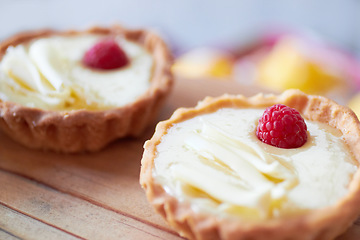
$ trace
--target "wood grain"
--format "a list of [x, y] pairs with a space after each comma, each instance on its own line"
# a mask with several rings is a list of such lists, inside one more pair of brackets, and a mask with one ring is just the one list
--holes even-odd
[[0, 201], [5, 205], [11, 206], [13, 210], [23, 213], [30, 217], [50, 226], [55, 227], [77, 238], [90, 239], [178, 239], [173, 234], [163, 231], [158, 231], [158, 229], [123, 215], [100, 207], [80, 199], [67, 194], [61, 193], [41, 184], [33, 182], [13, 174], [0, 171], [0, 181], [4, 184], [0, 191]]
[[[0, 182], [2, 186], [0, 190], [0, 239], [167, 239], [171, 240], [181, 239], [149, 205], [139, 184], [140, 162], [143, 150], [144, 141], [150, 138], [154, 131], [155, 121], [140, 138], [120, 140], [115, 142], [99, 153], [69, 154], [59, 154], [27, 149], [12, 141], [0, 132]], [[176, 82], [173, 92], [160, 115], [157, 121], [168, 118], [177, 107], [192, 107], [207, 95], [216, 96], [226, 93], [250, 95], [257, 93], [260, 89], [246, 87], [235, 83], [215, 80], [191, 80], [181, 79]], [[360, 229], [359, 225], [354, 225], [350, 230], [337, 240], [351, 240], [360, 239]]]
[[[80, 239], [79, 238], [58, 229], [41, 222], [21, 213], [7, 207], [3, 205], [0, 205], [0, 239], [28, 239], [45, 240], [49, 239], [70, 240]], [[4, 182], [1, 183], [4, 184]]]
[[21, 238], [17, 237], [10, 233], [2, 229], [0, 229], [0, 239], [7, 240], [21, 240]]

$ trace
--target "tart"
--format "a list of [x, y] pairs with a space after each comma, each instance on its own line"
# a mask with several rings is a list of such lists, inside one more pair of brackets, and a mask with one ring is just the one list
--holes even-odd
[[[12, 138], [27, 147], [39, 149], [47, 149], [62, 152], [98, 151], [117, 138], [139, 136], [149, 124], [153, 122], [171, 89], [173, 80], [170, 70], [172, 59], [171, 53], [162, 39], [155, 34], [147, 30], [130, 30], [117, 25], [108, 28], [96, 27], [83, 31], [67, 31], [43, 30], [21, 33], [0, 43], [0, 129]], [[106, 40], [112, 42], [119, 54], [125, 54], [125, 64], [106, 65], [112, 61], [113, 46], [99, 46], [109, 50], [104, 59], [98, 45], [107, 45]]]
[[[321, 96], [308, 95], [298, 90], [288, 90], [279, 95], [267, 95], [259, 94], [249, 98], [239, 95], [226, 95], [216, 98], [206, 98], [194, 108], [181, 108], [175, 111], [170, 119], [159, 123], [152, 138], [145, 143], [140, 176], [140, 181], [150, 203], [180, 235], [189, 239], [266, 239], [270, 240], [321, 239], [333, 239], [342, 233], [353, 223], [360, 213], [360, 172], [358, 168], [360, 157], [360, 128], [359, 121], [351, 110]], [[258, 138], [257, 129], [265, 109], [280, 103], [298, 111], [307, 126], [305, 142], [294, 148], [281, 148], [267, 144]]]

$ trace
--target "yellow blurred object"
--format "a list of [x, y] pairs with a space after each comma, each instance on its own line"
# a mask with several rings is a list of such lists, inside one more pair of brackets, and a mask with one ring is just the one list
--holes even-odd
[[355, 113], [360, 120], [360, 93], [356, 94], [349, 102], [348, 105]]
[[179, 57], [175, 62], [172, 69], [174, 73], [188, 78], [205, 78], [207, 77], [223, 79], [228, 79], [232, 76], [233, 66], [233, 61], [229, 55], [221, 51], [212, 49], [207, 49], [203, 48], [191, 51]]
[[277, 44], [273, 49], [258, 65], [257, 79], [260, 84], [271, 88], [280, 91], [291, 88], [296, 88], [310, 94], [323, 94], [336, 87], [344, 83], [344, 81], [338, 76], [333, 74], [318, 62], [306, 55], [306, 51], [295, 40], [290, 38], [291, 39], [284, 39]]

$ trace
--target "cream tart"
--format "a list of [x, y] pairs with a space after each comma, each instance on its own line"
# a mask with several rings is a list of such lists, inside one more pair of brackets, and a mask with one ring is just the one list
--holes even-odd
[[164, 41], [157, 35], [147, 30], [130, 30], [116, 25], [108, 28], [96, 27], [83, 31], [65, 31], [43, 30], [21, 33], [0, 43], [0, 128], [13, 139], [30, 148], [47, 149], [63, 152], [97, 151], [116, 139], [129, 136], [138, 136], [153, 121], [164, 102], [172, 87], [173, 78], [170, 69], [172, 62], [172, 56]]
[[[360, 128], [359, 121], [351, 110], [323, 97], [307, 95], [297, 90], [289, 90], [279, 95], [258, 95], [248, 98], [241, 96], [226, 95], [216, 98], [206, 98], [194, 108], [178, 109], [171, 118], [158, 124], [154, 136], [145, 143], [140, 176], [140, 182], [151, 204], [180, 235], [189, 239], [266, 239], [270, 240], [291, 239], [333, 239], [345, 231], [360, 214], [360, 172], [358, 168], [360, 157]], [[278, 104], [297, 110], [306, 124], [303, 142], [295, 147], [279, 147], [270, 145], [259, 139], [257, 131], [265, 109]]]

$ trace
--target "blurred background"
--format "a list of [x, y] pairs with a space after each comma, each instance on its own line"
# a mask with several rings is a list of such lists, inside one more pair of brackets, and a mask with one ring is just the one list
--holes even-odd
[[131, 28], [150, 28], [159, 33], [168, 43], [176, 58], [174, 69], [175, 74], [190, 78], [212, 78], [228, 81], [237, 81], [242, 84], [264, 87], [276, 92], [289, 88], [298, 88], [309, 93], [326, 95], [344, 104], [349, 104], [352, 108], [360, 113], [360, 67], [360, 0], [279, 0], [275, 1], [261, 0], [187, 0], [177, 1], [153, 0], [0, 0], [0, 40], [8, 37], [17, 32], [39, 28], [74, 29], [83, 29], [93, 25], [108, 25], [119, 23]]
[[313, 31], [326, 39], [346, 49], [360, 54], [360, 0], [279, 0], [275, 1], [261, 0], [188, 0], [175, 1], [159, 0], [42, 0], [0, 0], [0, 39], [19, 31], [42, 27], [69, 28], [82, 28], [96, 24], [106, 24], [121, 23], [131, 27], [149, 27], [160, 30], [169, 37], [178, 48], [184, 50], [205, 45], [228, 45], [235, 47], [245, 44], [272, 28], [281, 28], [304, 31]]

